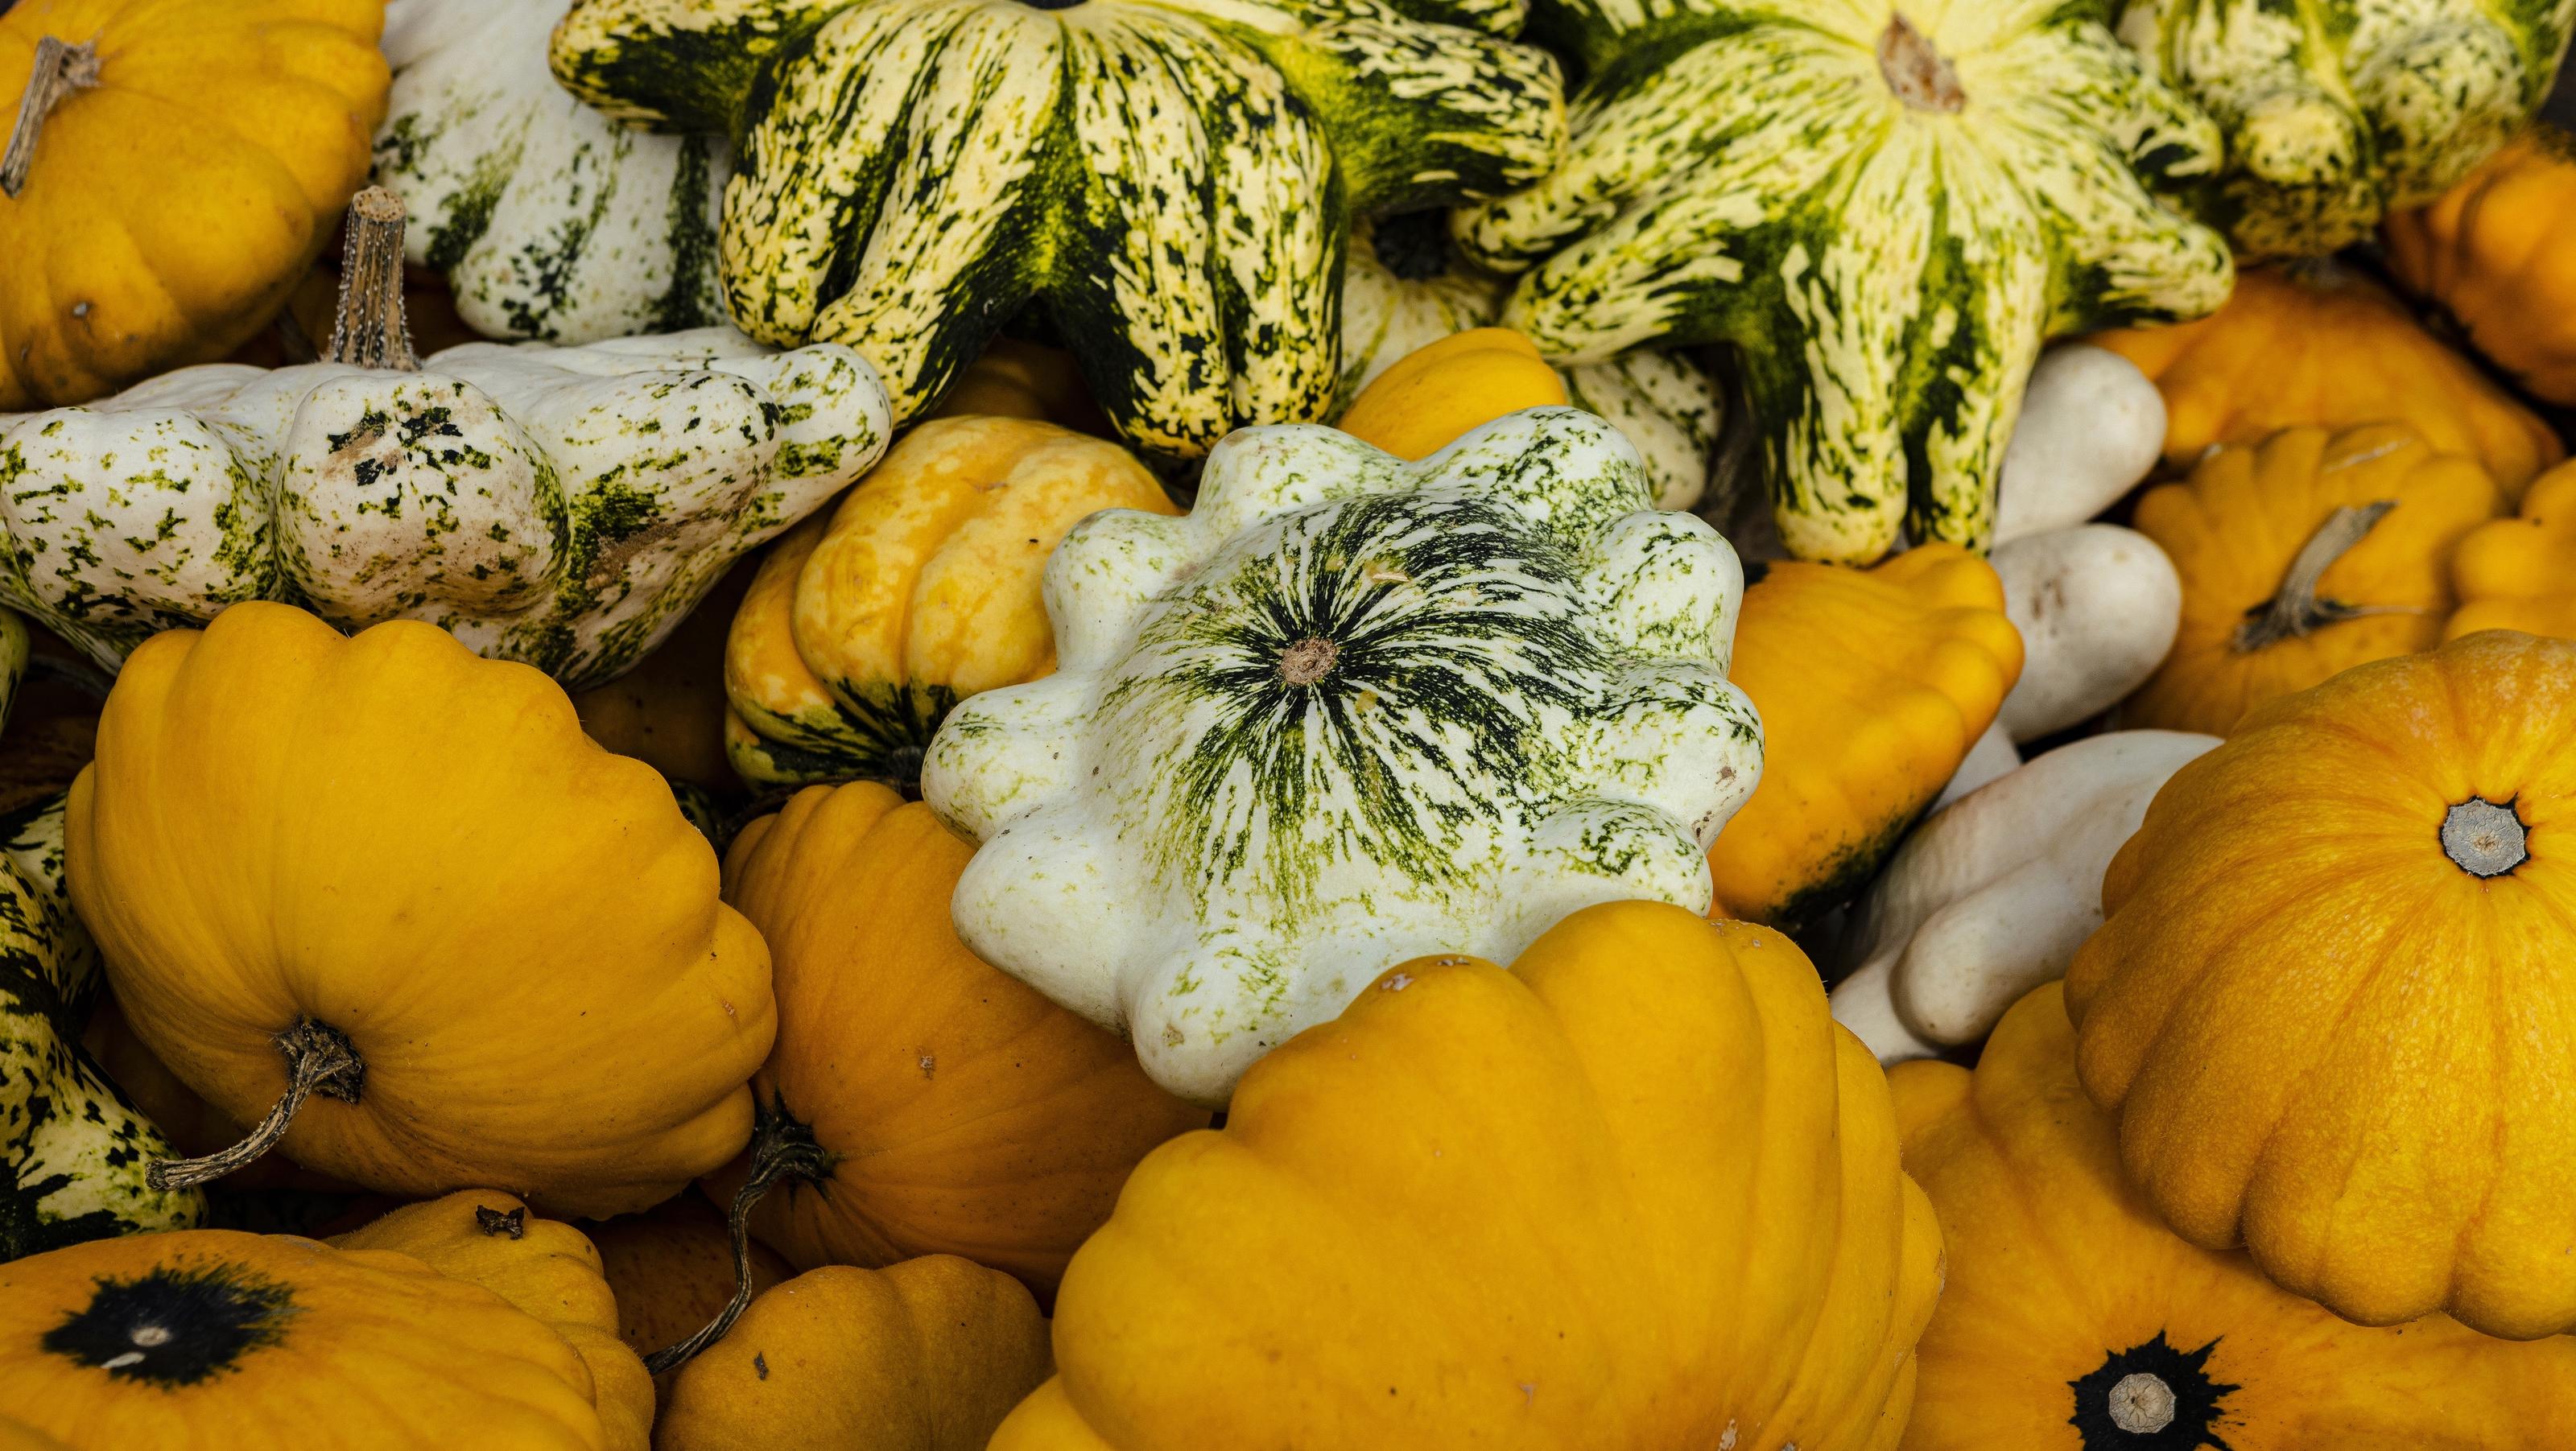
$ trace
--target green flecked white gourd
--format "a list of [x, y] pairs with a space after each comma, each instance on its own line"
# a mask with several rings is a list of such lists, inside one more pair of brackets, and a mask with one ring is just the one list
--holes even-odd
[[1712, 894], [1704, 850], [1758, 781], [1762, 735], [1749, 701], [1726, 680], [1743, 573], [1728, 544], [1696, 516], [1655, 510], [1636, 449], [1600, 417], [1566, 407], [1507, 414], [1412, 465], [1335, 430], [1295, 424], [1239, 431], [1210, 454], [1194, 512], [1179, 518], [1110, 510], [1078, 524], [1048, 563], [1044, 593], [1056, 640], [1057, 674], [967, 698], [940, 727], [923, 766], [923, 799], [980, 845], [953, 898], [958, 931], [976, 952], [1072, 1010], [1130, 1036], [1148, 1073], [1176, 1095], [1221, 1105], [1248, 1064], [1302, 1028], [1331, 1017], [1389, 964], [1448, 950], [1507, 960], [1566, 913], [1600, 901], [1650, 898], [1706, 911]]
[[2169, 208], [2159, 193], [2213, 174], [2223, 152], [2215, 124], [2141, 65], [2108, 29], [2109, 5], [2022, 0], [1895, 9], [1884, 3], [1554, 0], [1550, 25], [1576, 49], [1585, 70], [1566, 161], [1533, 188], [1462, 212], [1456, 233], [1471, 262], [1522, 274], [1501, 317], [1560, 363], [1593, 362], [1656, 344], [1736, 343], [1772, 466], [1775, 515], [1788, 550], [1801, 558], [1867, 563], [1910, 535], [1983, 549], [1995, 529], [1997, 477], [2025, 381], [2045, 339], [2122, 322], [2193, 317], [2219, 305], [2233, 281], [2225, 240]]
[[889, 404], [868, 363], [837, 345], [774, 353], [725, 328], [567, 348], [468, 344], [414, 364], [400, 323], [400, 203], [373, 189], [354, 206], [346, 296], [331, 361], [274, 370], [219, 364], [179, 370], [92, 406], [0, 417], [0, 602], [18, 607], [113, 670], [141, 640], [165, 628], [200, 625], [240, 599], [289, 600], [349, 630], [396, 618], [434, 622], [485, 655], [531, 663], [576, 690], [614, 678], [661, 642], [736, 559], [833, 497], [882, 455], [890, 433]]
[[407, 257], [445, 275], [461, 319], [485, 336], [571, 343], [707, 327], [725, 322], [715, 269], [717, 216], [730, 156], [723, 137], [659, 137], [617, 125], [562, 91], [546, 68], [547, 39], [569, 0], [388, 0], [382, 44], [394, 74], [387, 116], [375, 139], [375, 180], [402, 198], [412, 218]]
[[1218, 5], [1109, 0], [1047, 6], [977, 0], [578, 0], [553, 39], [552, 69], [567, 88], [617, 118], [677, 131], [731, 135], [737, 170], [724, 195], [720, 266], [730, 315], [747, 333], [772, 343], [845, 342], [881, 368], [901, 419], [922, 414], [991, 335], [1035, 301], [1079, 359], [1090, 390], [1126, 441], [1164, 460], [1194, 460], [1237, 425], [1324, 417], [1339, 376], [1339, 289], [1347, 216], [1382, 208], [1413, 209], [1503, 193], [1537, 178], [1555, 158], [1564, 133], [1561, 79], [1551, 56], [1478, 28], [1506, 22], [1513, 7], [1490, 0], [1237, 0]]

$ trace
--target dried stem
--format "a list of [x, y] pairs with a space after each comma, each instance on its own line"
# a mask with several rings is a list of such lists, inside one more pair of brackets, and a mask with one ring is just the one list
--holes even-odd
[[378, 370], [417, 371], [420, 366], [408, 331], [404, 308], [404, 237], [406, 209], [400, 197], [380, 186], [371, 186], [358, 193], [349, 206], [337, 316], [332, 339], [323, 361]]
[[30, 176], [40, 132], [54, 108], [74, 92], [99, 85], [100, 63], [94, 43], [69, 44], [48, 35], [39, 41], [31, 72], [5, 152], [0, 152], [0, 192], [13, 199], [20, 194]]
[[198, 1186], [248, 1166], [280, 1141], [299, 1108], [315, 1091], [347, 1103], [359, 1102], [366, 1066], [345, 1035], [336, 1029], [307, 1017], [271, 1040], [289, 1063], [289, 1086], [264, 1119], [240, 1143], [197, 1159], [154, 1160], [146, 1170], [151, 1187], [162, 1190]]
[[2338, 507], [2295, 556], [2280, 589], [2270, 601], [2250, 612], [2232, 640], [2238, 653], [2252, 653], [2288, 638], [2303, 637], [2318, 628], [2374, 612], [2366, 608], [2318, 598], [2315, 591], [2324, 573], [2369, 533], [2379, 520], [2396, 507], [2395, 501], [2381, 500], [2360, 508]]
[[837, 1157], [820, 1147], [809, 1127], [788, 1114], [782, 1101], [759, 1110], [752, 1141], [750, 1175], [736, 1194], [727, 1216], [735, 1274], [735, 1291], [726, 1306], [709, 1323], [689, 1337], [646, 1358], [646, 1368], [655, 1376], [682, 1365], [726, 1334], [753, 1299], [748, 1224], [751, 1211], [773, 1186], [790, 1176], [813, 1182], [826, 1177]]

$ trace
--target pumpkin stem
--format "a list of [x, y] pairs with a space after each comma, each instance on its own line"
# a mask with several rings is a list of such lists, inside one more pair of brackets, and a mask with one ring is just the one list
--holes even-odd
[[726, 1306], [707, 1325], [685, 1339], [646, 1358], [646, 1369], [656, 1376], [684, 1364], [726, 1334], [753, 1299], [748, 1225], [752, 1210], [775, 1184], [790, 1176], [815, 1183], [825, 1177], [838, 1157], [821, 1148], [810, 1127], [787, 1113], [782, 1100], [773, 1100], [773, 1106], [758, 1111], [751, 1147], [750, 1174], [737, 1193], [727, 1214], [735, 1274], [735, 1289]]
[[2359, 508], [2339, 506], [2301, 549], [2289, 567], [2280, 590], [2269, 602], [2250, 611], [2232, 639], [2233, 649], [2240, 653], [2253, 653], [2285, 639], [2304, 636], [2323, 626], [2355, 618], [2374, 611], [2337, 601], [2319, 599], [2315, 592], [2323, 573], [2366, 536], [2397, 504], [2392, 500], [2381, 500]]
[[308, 1017], [271, 1040], [289, 1063], [289, 1086], [260, 1124], [239, 1143], [201, 1158], [156, 1160], [147, 1167], [147, 1181], [156, 1191], [194, 1187], [244, 1168], [276, 1145], [307, 1098], [316, 1092], [351, 1104], [359, 1101], [365, 1074], [364, 1062], [346, 1036], [338, 1030]]
[[382, 186], [371, 186], [358, 193], [350, 203], [337, 315], [332, 340], [323, 361], [369, 369], [412, 372], [420, 370], [405, 320], [403, 255], [406, 209], [400, 197]]
[[95, 43], [69, 44], [47, 35], [38, 42], [33, 66], [6, 149], [0, 153], [0, 192], [13, 199], [19, 195], [29, 178], [40, 130], [55, 106], [75, 91], [99, 85], [100, 65]]

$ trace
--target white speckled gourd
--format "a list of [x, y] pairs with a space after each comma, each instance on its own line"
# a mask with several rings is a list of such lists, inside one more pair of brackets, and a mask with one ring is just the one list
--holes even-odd
[[934, 736], [922, 776], [925, 801], [980, 845], [953, 899], [960, 934], [979, 954], [1078, 1013], [1130, 1036], [1148, 1073], [1174, 1093], [1215, 1106], [1261, 1053], [1339, 1010], [1385, 966], [1437, 950], [1508, 959], [1567, 912], [1601, 901], [1652, 898], [1706, 911], [1713, 893], [1703, 851], [1759, 779], [1762, 734], [1750, 702], [1725, 679], [1743, 578], [1733, 550], [1696, 516], [1654, 510], [1637, 451], [1607, 423], [1580, 410], [1541, 407], [1505, 416], [1410, 465], [1336, 430], [1295, 424], [1239, 431], [1213, 451], [1188, 517], [1110, 510], [1079, 524], [1050, 559], [1044, 587], [1059, 660], [1055, 676], [967, 698]]
[[1552, 0], [1543, 18], [1577, 50], [1588, 79], [1576, 96], [1568, 159], [1535, 187], [1461, 213], [1456, 233], [1471, 261], [1523, 273], [1501, 317], [1560, 363], [1593, 362], [1653, 344], [1737, 343], [1771, 463], [1775, 513], [1787, 548], [1800, 558], [1866, 564], [1910, 536], [1983, 549], [1994, 531], [1997, 478], [2027, 377], [2045, 339], [2120, 322], [2198, 316], [2226, 298], [2233, 274], [2224, 239], [2166, 206], [2158, 191], [2210, 175], [2222, 157], [2218, 129], [2111, 35], [2108, 3], [2013, 0], [1894, 9], [1884, 1]]
[[413, 220], [407, 243], [409, 259], [445, 274], [462, 320], [485, 336], [567, 343], [694, 329], [726, 322], [715, 266], [719, 204], [731, 162], [724, 138], [657, 136], [617, 125], [564, 92], [547, 70], [546, 41], [570, 0], [388, 0], [383, 45], [394, 74], [387, 117], [375, 140], [375, 180], [402, 197]]
[[2024, 666], [1996, 719], [2014, 742], [2030, 741], [2064, 730], [2105, 711], [2146, 683], [2171, 652], [2181, 621], [2182, 584], [2173, 562], [2154, 541], [2132, 529], [2091, 522], [2024, 536], [1997, 546], [1989, 559], [2005, 589], [2006, 611], [2024, 645]]
[[731, 135], [738, 169], [724, 196], [720, 267], [732, 319], [752, 336], [783, 344], [834, 340], [857, 348], [883, 371], [901, 419], [924, 413], [988, 338], [1035, 300], [1079, 359], [1090, 389], [1126, 441], [1163, 460], [1194, 460], [1237, 425], [1322, 418], [1338, 381], [1338, 293], [1348, 215], [1497, 195], [1538, 177], [1561, 147], [1564, 109], [1557, 63], [1544, 52], [1471, 27], [1505, 23], [1516, 6], [1491, 0], [1047, 0], [578, 0], [553, 39], [552, 68], [567, 87], [615, 117], [668, 129]]
[[868, 363], [837, 345], [774, 353], [725, 328], [567, 348], [469, 344], [414, 363], [400, 323], [400, 203], [373, 189], [352, 209], [351, 259], [333, 361], [272, 370], [220, 364], [179, 370], [87, 407], [0, 417], [0, 601], [18, 607], [113, 670], [140, 641], [165, 628], [200, 625], [237, 600], [297, 602], [347, 630], [397, 618], [437, 623], [484, 655], [536, 665], [575, 690], [613, 679], [661, 641], [737, 558], [827, 501], [882, 455], [890, 432], [889, 404]]
[[2098, 516], [2146, 478], [2161, 458], [2168, 418], [2160, 390], [2132, 361], [2107, 349], [2081, 342], [2050, 347], [2028, 379], [2019, 417], [2001, 466], [1997, 525], [1992, 543], [1998, 548], [2020, 538], [2079, 525]]
[[2451, 187], [2526, 122], [2547, 94], [2576, 16], [2571, 0], [2134, 0], [2120, 15], [2119, 33], [2214, 117], [2227, 134], [2229, 156], [2210, 206], [2242, 251], [2259, 256], [2322, 256], [2367, 238], [2387, 211], [2426, 204]]

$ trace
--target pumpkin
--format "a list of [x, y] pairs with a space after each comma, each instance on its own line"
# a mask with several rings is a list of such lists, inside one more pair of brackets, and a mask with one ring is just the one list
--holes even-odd
[[86, 401], [173, 366], [218, 359], [265, 327], [330, 235], [335, 217], [366, 177], [369, 133], [384, 112], [388, 72], [376, 48], [384, 0], [191, 0], [140, 8], [114, 0], [24, 0], [0, 14], [0, 117], [14, 117], [0, 160], [0, 255], [13, 261], [0, 285], [0, 412]]
[[441, 630], [397, 621], [347, 639], [303, 611], [257, 601], [229, 609], [206, 630], [164, 633], [129, 658], [101, 721], [98, 757], [72, 789], [67, 816], [71, 897], [106, 954], [117, 999], [144, 1045], [219, 1113], [257, 1127], [251, 1140], [209, 1158], [155, 1166], [156, 1183], [211, 1179], [281, 1141], [296, 1163], [379, 1192], [416, 1197], [505, 1182], [554, 1212], [601, 1215], [647, 1208], [738, 1152], [750, 1129], [749, 1079], [773, 1037], [767, 953], [751, 926], [717, 900], [717, 863], [656, 772], [586, 740], [562, 691], [527, 667], [481, 660]]
[[2576, 335], [2563, 322], [2576, 308], [2576, 262], [2563, 240], [2576, 191], [2576, 142], [2556, 126], [2536, 121], [2526, 133], [2501, 149], [2450, 190], [2424, 207], [2390, 214], [2380, 236], [2390, 270], [2406, 290], [2437, 307], [2478, 352], [2513, 377], [2525, 391], [2556, 405], [2576, 404]]
[[2243, 1254], [2202, 1249], [2174, 1236], [2121, 1174], [2112, 1124], [2082, 1096], [2059, 988], [2037, 988], [2007, 1013], [1972, 1072], [1946, 1063], [1904, 1063], [1889, 1074], [1908, 1173], [1922, 1185], [1940, 1220], [1948, 1270], [1941, 1297], [1918, 1349], [1919, 1377], [1903, 1451], [2160, 1451], [2222, 1446], [2230, 1451], [2458, 1451], [2562, 1444], [2576, 1421], [2576, 1341], [2516, 1344], [2478, 1335], [2438, 1316], [2398, 1328], [2359, 1328], [2269, 1283]]
[[1990, 561], [2004, 587], [2007, 614], [2024, 646], [2024, 666], [1996, 719], [2017, 743], [2049, 736], [2100, 714], [2143, 685], [2167, 659], [2179, 630], [2184, 590], [2173, 562], [2154, 541], [2131, 529], [2107, 524], [2083, 524], [2017, 538], [1996, 548]]
[[[585, 1231], [599, 1253], [602, 1274], [615, 1297], [618, 1338], [639, 1355], [647, 1355], [688, 1337], [722, 1311], [735, 1290], [735, 1271], [725, 1215], [693, 1189], [641, 1213], [590, 1223]], [[747, 1247], [749, 1278], [755, 1297], [794, 1276], [793, 1267], [769, 1247], [754, 1240]], [[665, 1403], [672, 1385], [667, 1374], [656, 1381]]]
[[2103, 513], [2143, 480], [2159, 461], [2167, 424], [2162, 395], [2134, 363], [2111, 351], [2080, 342], [2057, 345], [2043, 355], [2031, 375], [2001, 468], [1995, 543], [1997, 549], [2023, 538], [2079, 525]]
[[723, 691], [723, 660], [731, 622], [754, 577], [759, 561], [747, 555], [736, 563], [658, 647], [616, 680], [576, 693], [572, 700], [585, 733], [608, 750], [640, 759], [673, 780], [721, 793], [739, 788], [726, 749], [724, 731], [727, 708]]
[[1148, 1157], [1068, 1273], [1053, 1326], [1057, 1377], [1012, 1414], [992, 1448], [1396, 1447], [1801, 1447], [1805, 1451], [1892, 1446], [1912, 1391], [1910, 1348], [1938, 1293], [1940, 1248], [1927, 1203], [1898, 1170], [1891, 1108], [1879, 1071], [1856, 1041], [1831, 1025], [1813, 965], [1778, 933], [1650, 903], [1609, 903], [1576, 913], [1538, 939], [1509, 971], [1459, 954], [1419, 959], [1386, 971], [1336, 1019], [1303, 1032], [1246, 1074], [1224, 1129], [1187, 1135]]
[[1395, 361], [1359, 392], [1337, 420], [1336, 427], [1403, 460], [1419, 460], [1488, 421], [1525, 408], [1567, 404], [1566, 387], [1525, 336], [1504, 328], [1477, 328], [1440, 337]]
[[2490, 628], [2511, 628], [2537, 634], [2576, 638], [2576, 466], [2562, 465], [2537, 479], [2524, 497], [2518, 517], [2482, 523], [2463, 536], [2452, 558], [2452, 580], [2459, 604], [2443, 630], [2447, 640]]
[[1766, 748], [1761, 784], [1707, 853], [1716, 891], [1711, 913], [1798, 930], [1856, 893], [1915, 819], [1928, 807], [1993, 720], [2022, 668], [2023, 651], [1995, 570], [1955, 545], [1933, 544], [1908, 551], [1870, 570], [1795, 562], [1769, 565], [1747, 589], [1730, 676], [1760, 712]]
[[2394, 1324], [2440, 1310], [2485, 1333], [2528, 1339], [2576, 1327], [2576, 1160], [2566, 1152], [2576, 1115], [2563, 1088], [2576, 1068], [2576, 1036], [2562, 1026], [2565, 976], [2576, 961], [2576, 892], [2561, 840], [2576, 784], [2576, 642], [2489, 630], [2426, 653], [2366, 664], [2249, 714], [2225, 745], [2175, 775], [2103, 877], [2104, 925], [2077, 952], [2065, 982], [2086, 1091], [2118, 1120], [2125, 1170], [2180, 1235], [2214, 1249], [2242, 1240], [2270, 1279], [2360, 1324]]
[[765, 557], [728, 635], [723, 679], [732, 710], [726, 748], [741, 778], [762, 786], [873, 778], [915, 787], [931, 735], [958, 701], [977, 692], [1039, 678], [1055, 667], [1039, 585], [1049, 555], [1077, 520], [1106, 508], [1177, 513], [1150, 471], [1119, 445], [1034, 420], [992, 417], [930, 420], [914, 429], [832, 509], [789, 534]]
[[2505, 511], [2502, 495], [2472, 460], [2436, 454], [2404, 426], [2380, 423], [2332, 433], [2320, 428], [2287, 429], [2255, 447], [2222, 447], [2194, 470], [2188, 482], [2151, 489], [2135, 510], [2136, 527], [2169, 556], [2182, 581], [2181, 623], [2170, 654], [2121, 711], [2123, 724], [2224, 735], [2248, 708], [2313, 685], [2355, 664], [2433, 647], [2454, 604], [2449, 572], [2451, 554], [2469, 530]]
[[2122, 323], [2199, 316], [2225, 299], [2232, 268], [2223, 238], [2165, 207], [2158, 189], [2205, 175], [2221, 157], [2217, 128], [2119, 45], [2096, 6], [1896, 8], [1818, 0], [1636, 7], [1576, 0], [1557, 19], [1585, 74], [1567, 159], [1534, 187], [1464, 212], [1455, 231], [1472, 262], [1522, 274], [1498, 322], [1525, 332], [1558, 363], [1593, 363], [1643, 345], [1736, 344], [1770, 458], [1777, 524], [1790, 553], [1804, 559], [1868, 564], [1908, 535], [1983, 550], [1995, 533], [1997, 480], [2023, 388], [2046, 338]]
[[735, 139], [737, 172], [725, 194], [719, 267], [733, 321], [765, 342], [846, 342], [883, 370], [902, 420], [922, 414], [990, 335], [1034, 302], [1080, 358], [1090, 388], [1123, 438], [1160, 460], [1192, 461], [1237, 425], [1321, 417], [1338, 380], [1338, 293], [1347, 216], [1376, 209], [1415, 209], [1508, 190], [1540, 175], [1561, 144], [1564, 112], [1557, 63], [1543, 51], [1442, 21], [1490, 8], [1432, 0], [1396, 8], [1362, 0], [1244, 0], [1218, 20], [1139, 0], [1101, 0], [1078, 15], [927, 0], [785, 0], [679, 8], [659, 0], [579, 0], [553, 35], [552, 66], [567, 89], [623, 120]]
[[1046, 565], [1058, 669], [1050, 678], [968, 697], [939, 729], [923, 766], [923, 800], [981, 847], [957, 884], [953, 911], [962, 941], [980, 957], [1132, 1042], [1154, 1081], [1189, 1101], [1220, 1107], [1245, 1066], [1298, 1030], [1337, 1013], [1374, 969], [1428, 950], [1515, 950], [1575, 907], [1631, 896], [1708, 907], [1706, 849], [1760, 775], [1762, 729], [1744, 695], [1725, 680], [1742, 574], [1732, 549], [1696, 516], [1654, 510], [1639, 455], [1606, 421], [1569, 408], [1514, 412], [1409, 465], [1337, 430], [1296, 424], [1239, 431], [1212, 453], [1188, 517], [1113, 509], [1078, 523]]
[[838, 1265], [815, 1269], [759, 1296], [723, 1341], [679, 1370], [657, 1431], [657, 1451], [789, 1451], [793, 1448], [902, 1447], [909, 1451], [981, 1451], [1007, 1412], [1050, 1373], [1047, 1327], [1028, 1291], [1008, 1276], [950, 1255], [903, 1260], [878, 1271]]
[[2100, 334], [2087, 341], [2127, 357], [2157, 383], [2167, 407], [2166, 465], [2177, 472], [2187, 470], [2218, 444], [2253, 444], [2288, 426], [2340, 428], [2381, 421], [2403, 422], [2441, 452], [2472, 456], [2514, 498], [2539, 471], [2565, 457], [2564, 447], [2543, 421], [2416, 323], [2404, 305], [2380, 285], [2331, 261], [2245, 270], [2226, 306], [2208, 319], [2175, 327]]

